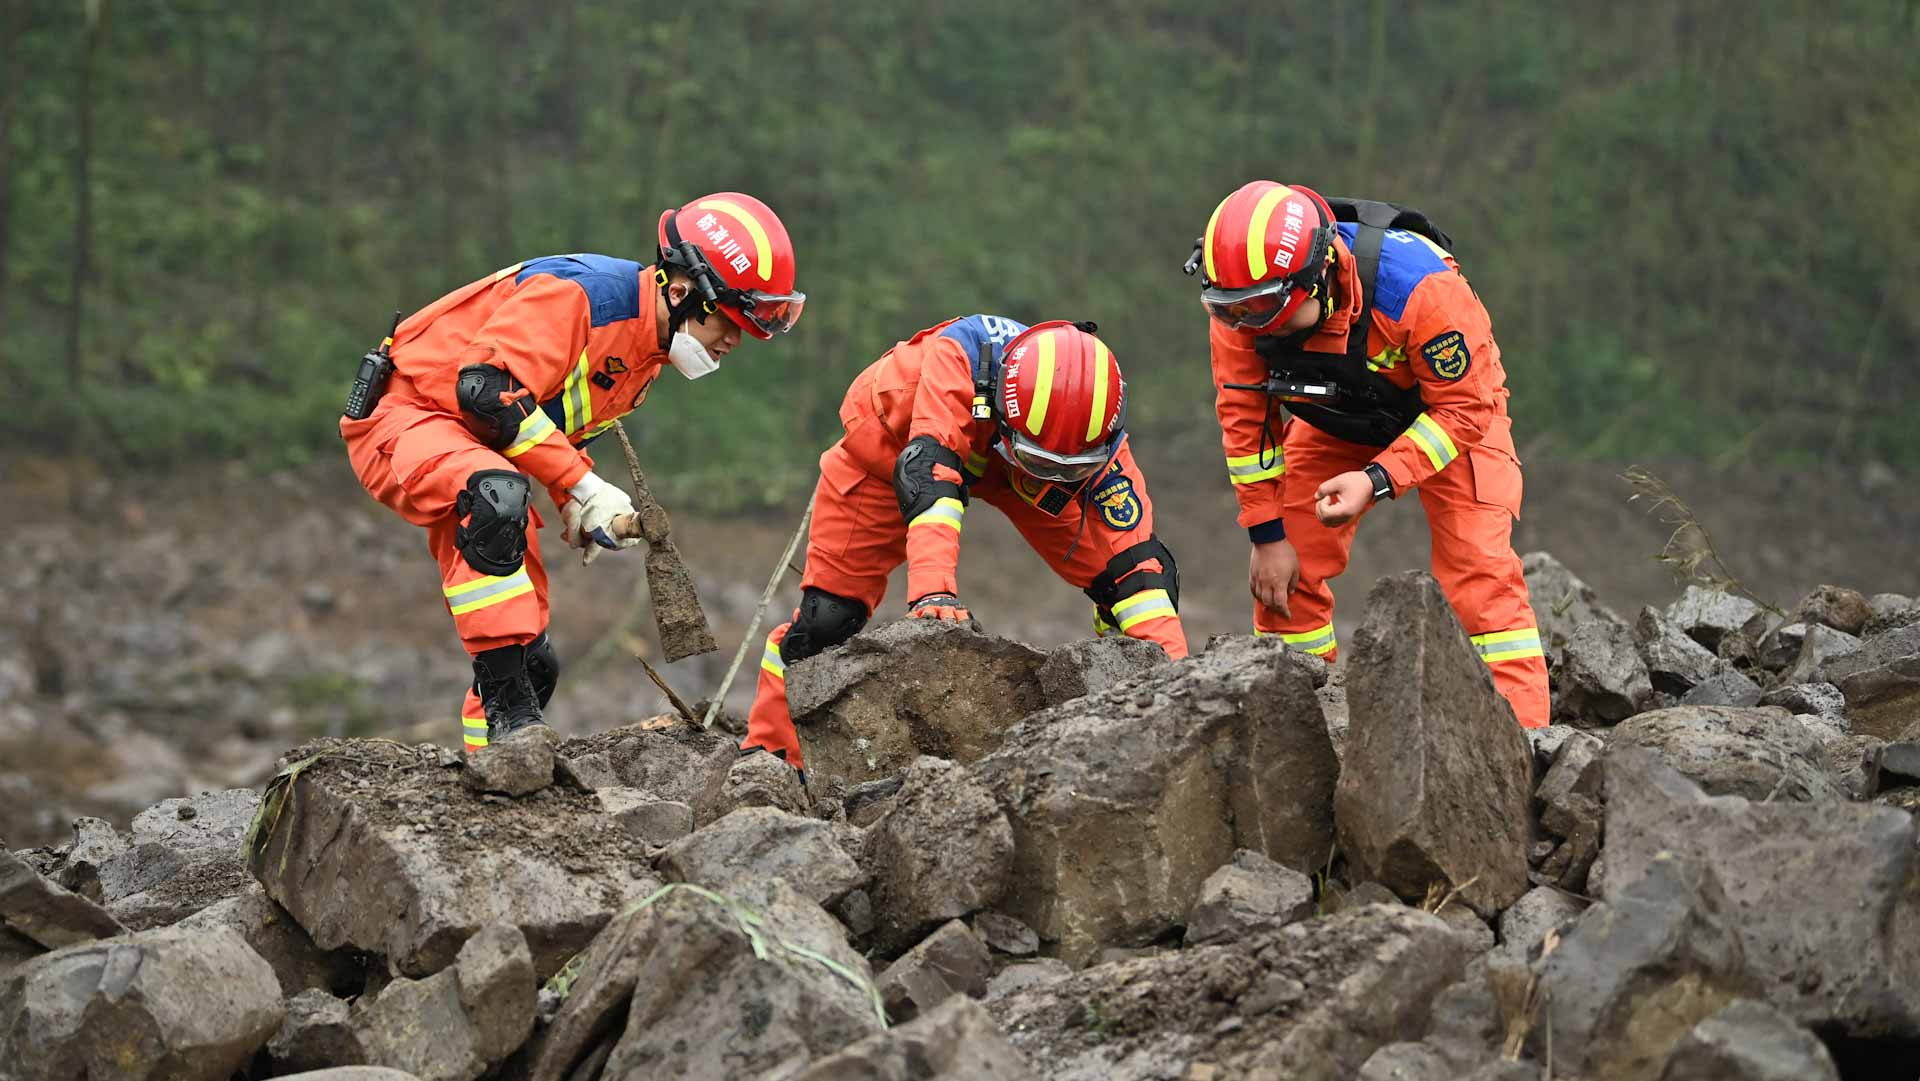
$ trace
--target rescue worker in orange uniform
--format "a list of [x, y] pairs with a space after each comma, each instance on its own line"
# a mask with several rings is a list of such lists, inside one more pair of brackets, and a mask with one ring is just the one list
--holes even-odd
[[1420, 213], [1387, 203], [1325, 199], [1307, 188], [1257, 180], [1228, 195], [1215, 209], [1186, 269], [1203, 272], [1203, 302], [1209, 312], [1212, 368], [1227, 467], [1252, 547], [1249, 578], [1256, 633], [1280, 635], [1292, 647], [1333, 660], [1337, 655], [1330, 582], [1344, 570], [1357, 522], [1374, 503], [1417, 490], [1431, 528], [1433, 572], [1519, 722], [1528, 728], [1548, 725], [1550, 709], [1545, 659], [1510, 530], [1521, 509], [1522, 482], [1508, 415], [1506, 377], [1488, 314], [1447, 249], [1451, 242]]
[[642, 402], [664, 366], [671, 365], [691, 380], [712, 372], [745, 334], [764, 340], [793, 328], [805, 303], [795, 289], [795, 258], [787, 232], [775, 213], [752, 196], [723, 191], [662, 214], [653, 265], [596, 254], [557, 255], [516, 264], [448, 294], [399, 323], [390, 341], [391, 375], [371, 411], [351, 407], [339, 426], [355, 473], [373, 498], [426, 531], [455, 628], [473, 661], [473, 681], [460, 714], [465, 746], [470, 752], [521, 728], [539, 725], [558, 680], [559, 665], [548, 633], [548, 596], [532, 493], [543, 486], [559, 509], [566, 539], [589, 563], [599, 551], [637, 544], [612, 534], [615, 519], [634, 510], [629, 495], [596, 475], [584, 447]]
[[1157, 538], [1145, 482], [1125, 441], [1125, 387], [1117, 362], [1089, 323], [1047, 322], [1029, 327], [999, 316], [971, 315], [936, 325], [896, 345], [853, 381], [839, 412], [846, 434], [822, 455], [800, 606], [767, 640], [742, 753], [765, 749], [799, 769], [804, 761], [784, 689], [786, 666], [844, 642], [863, 627], [884, 596], [890, 571], [906, 562], [910, 617], [964, 622], [972, 618], [960, 598], [956, 574], [964, 512], [975, 498], [1000, 509], [1056, 573], [1094, 601], [1096, 630], [1157, 642], [1173, 660], [1188, 655], [1178, 611], [1178, 578], [1172, 554]]

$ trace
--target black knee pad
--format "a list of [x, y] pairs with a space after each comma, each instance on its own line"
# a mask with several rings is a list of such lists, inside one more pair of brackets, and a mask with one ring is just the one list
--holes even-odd
[[804, 591], [798, 614], [781, 644], [780, 654], [783, 662], [790, 664], [817, 654], [844, 642], [862, 629], [870, 617], [866, 606], [857, 601], [808, 586]]
[[512, 470], [479, 470], [469, 476], [467, 488], [456, 499], [456, 515], [463, 521], [456, 530], [455, 544], [468, 564], [483, 574], [501, 576], [513, 573], [522, 566], [528, 546], [531, 486], [527, 476]]
[[528, 645], [526, 669], [543, 709], [548, 705], [556, 688], [561, 671], [561, 666], [555, 649], [547, 632], [543, 632]]

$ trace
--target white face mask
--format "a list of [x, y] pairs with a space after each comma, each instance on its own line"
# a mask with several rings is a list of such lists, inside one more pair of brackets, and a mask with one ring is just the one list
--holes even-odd
[[695, 380], [718, 370], [719, 365], [698, 340], [682, 330], [673, 336], [669, 350], [669, 361], [686, 379]]

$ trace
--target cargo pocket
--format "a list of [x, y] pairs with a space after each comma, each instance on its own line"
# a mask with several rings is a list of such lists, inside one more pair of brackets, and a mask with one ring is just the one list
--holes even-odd
[[1468, 456], [1472, 466], [1476, 501], [1504, 509], [1515, 519], [1519, 519], [1523, 490], [1523, 484], [1520, 466], [1513, 448], [1510, 421], [1500, 416], [1489, 429], [1484, 440], [1469, 450]]

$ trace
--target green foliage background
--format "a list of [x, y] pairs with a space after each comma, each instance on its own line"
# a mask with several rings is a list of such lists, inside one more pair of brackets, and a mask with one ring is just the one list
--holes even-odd
[[92, 49], [91, 245], [77, 355], [68, 346], [88, 0], [1, 0], [0, 367], [13, 404], [0, 447], [83, 451], [147, 465], [239, 456], [268, 467], [337, 452], [333, 421], [355, 362], [390, 317], [502, 265], [556, 251], [594, 250], [649, 260], [658, 211], [711, 189], [760, 194], [790, 225], [811, 303], [800, 329], [771, 347], [750, 345], [697, 388], [672, 379], [628, 423], [658, 474], [717, 508], [784, 500], [803, 492], [849, 377], [895, 340], [954, 313], [1098, 319], [1129, 375], [1136, 427], [1199, 461], [1217, 453], [1196, 287], [1176, 269], [1220, 196], [1259, 175], [1419, 205], [1449, 229], [1502, 339], [1523, 450], [1587, 456], [1663, 455], [1920, 465], [1911, 429], [1920, 342], [1920, 6], [1908, 0], [1541, 4], [1518, 0], [1354, 4], [1124, 0], [1099, 5], [911, 0], [512, 3], [103, 0]]

